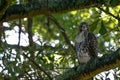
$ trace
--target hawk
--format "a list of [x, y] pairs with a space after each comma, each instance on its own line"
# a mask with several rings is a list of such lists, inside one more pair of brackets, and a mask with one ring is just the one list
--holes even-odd
[[97, 57], [98, 49], [98, 44], [97, 39], [94, 34], [89, 31], [89, 26], [86, 22], [82, 22], [79, 27], [78, 29], [78, 33], [75, 39], [75, 47], [78, 59], [78, 60], [80, 64], [85, 63], [87, 63], [92, 57], [95, 58]]

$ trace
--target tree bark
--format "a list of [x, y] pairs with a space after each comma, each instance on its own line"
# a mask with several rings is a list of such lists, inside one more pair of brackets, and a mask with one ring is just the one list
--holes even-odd
[[62, 74], [63, 75], [57, 76], [59, 77], [54, 80], [84, 80], [89, 79], [94, 76], [100, 73], [100, 72], [116, 68], [117, 67], [120, 65], [120, 49], [119, 47], [116, 51], [110, 54], [106, 54], [99, 58], [90, 60], [87, 64], [83, 65], [80, 65], [75, 68], [73, 68], [69, 70]]
[[[1, 19], [0, 18], [1, 22], [6, 21], [7, 21], [20, 18], [28, 17], [32, 17], [37, 15], [44, 14], [60, 13], [67, 12], [69, 11], [82, 9], [90, 7], [105, 5], [114, 6], [118, 5], [120, 2], [119, 0], [115, 1], [114, 4], [115, 5], [111, 5], [114, 3], [112, 1], [114, 0], [109, 0], [109, 4], [108, 2], [105, 1], [107, 0], [47, 0], [49, 1], [45, 0], [34, 0], [33, 2], [29, 2], [25, 4], [14, 4], [12, 5], [8, 4], [12, 1], [10, 0], [1, 0], [2, 3], [0, 4], [2, 12], [1, 10], [0, 13], [0, 14], [4, 14], [5, 15], [0, 15]], [[6, 1], [6, 6], [3, 6], [3, 3], [4, 5]]]

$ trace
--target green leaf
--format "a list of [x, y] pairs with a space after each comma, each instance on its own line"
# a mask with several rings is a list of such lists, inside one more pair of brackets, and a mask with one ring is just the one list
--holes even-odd
[[103, 20], [101, 22], [101, 27], [99, 31], [100, 34], [103, 35], [107, 33], [106, 27], [105, 26]]

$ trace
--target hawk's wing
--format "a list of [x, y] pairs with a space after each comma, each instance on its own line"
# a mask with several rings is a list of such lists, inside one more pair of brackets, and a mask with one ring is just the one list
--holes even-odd
[[97, 57], [98, 51], [98, 44], [97, 39], [94, 34], [90, 33], [88, 35], [88, 42], [89, 46], [88, 44], [89, 55], [93, 57]]

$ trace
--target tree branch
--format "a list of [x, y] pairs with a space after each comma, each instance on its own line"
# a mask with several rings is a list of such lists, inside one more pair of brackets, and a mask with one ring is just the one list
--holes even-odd
[[[68, 49], [65, 49], [61, 47], [53, 47], [53, 46], [43, 45], [43, 46], [38, 45], [37, 43], [32, 45], [34, 45], [34, 51], [38, 51], [42, 49], [44, 50], [44, 49], [51, 49], [51, 50], [55, 50], [56, 51], [56, 50], [66, 50], [67, 51]], [[14, 44], [13, 46], [12, 44], [7, 44], [8, 47], [10, 47], [11, 49], [18, 49], [19, 47], [19, 46]], [[29, 50], [30, 46], [20, 46], [20, 47], [22, 50], [27, 51]], [[4, 43], [3, 43], [4, 44]], [[5, 44], [6, 45], [6, 44]]]
[[119, 21], [120, 21], [120, 17], [118, 16], [116, 16], [108, 11], [107, 11], [100, 7], [96, 7], [107, 14], [111, 16]]
[[32, 25], [33, 21], [32, 18], [28, 18], [28, 27], [27, 25], [28, 29], [28, 33], [29, 45], [32, 46], [33, 44], [33, 38]]
[[57, 26], [64, 38], [66, 43], [74, 50], [75, 50], [74, 46], [72, 45], [64, 29], [59, 23], [56, 19], [56, 18], [51, 15], [49, 15], [49, 17]]
[[22, 27], [21, 29], [22, 26], [21, 19], [19, 19], [19, 26], [18, 39], [18, 47], [20, 48], [21, 39], [21, 35]]
[[37, 68], [43, 72], [44, 72], [45, 76], [46, 74], [49, 79], [50, 80], [52, 80], [52, 77], [40, 66], [39, 65], [38, 63], [37, 63], [32, 59], [25, 54], [23, 52], [23, 55], [31, 61]]
[[67, 71], [61, 75], [57, 78], [55, 79], [58, 80], [84, 80], [89, 79], [94, 76], [103, 71], [109, 70], [117, 67], [120, 65], [120, 49], [119, 47], [116, 51], [110, 54], [106, 54], [99, 58], [93, 59], [91, 59], [88, 63], [84, 65], [80, 65], [76, 68], [71, 69]]
[[[9, 8], [5, 11], [2, 12], [5, 13], [0, 20], [1, 22], [6, 21], [7, 21], [20, 18], [29, 17], [30, 17], [41, 14], [47, 14], [48, 12], [51, 13], [59, 13], [66, 12], [74, 10], [77, 10], [85, 8], [92, 7], [98, 5], [96, 6], [101, 6], [102, 4], [106, 4], [105, 0], [63, 0], [65, 1], [61, 0], [48, 0], [48, 4], [48, 5], [47, 7], [47, 2], [46, 2], [47, 0], [36, 0], [32, 1], [31, 3], [31, 1], [25, 4], [16, 4], [9, 6]], [[5, 0], [7, 1], [9, 0]], [[116, 5], [118, 5], [117, 3]]]

